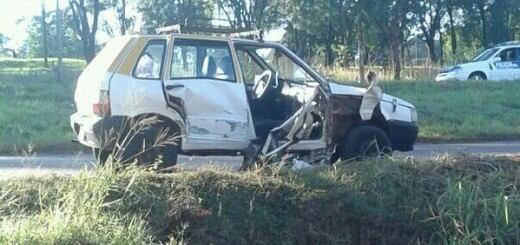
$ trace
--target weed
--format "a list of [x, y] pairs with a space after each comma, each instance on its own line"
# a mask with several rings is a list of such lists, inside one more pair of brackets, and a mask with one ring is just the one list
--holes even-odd
[[5, 243], [88, 244], [122, 243], [127, 244], [159, 243], [180, 244], [340, 244], [353, 243], [396, 244], [423, 243], [478, 244], [482, 243], [513, 244], [520, 242], [520, 215], [519, 194], [520, 172], [518, 156], [502, 157], [445, 156], [434, 160], [422, 162], [379, 159], [294, 172], [276, 165], [243, 172], [230, 172], [216, 168], [206, 168], [201, 171], [166, 174], [153, 173], [134, 165], [122, 169], [116, 164], [110, 163], [93, 171], [70, 177], [24, 178], [0, 182], [0, 237]]

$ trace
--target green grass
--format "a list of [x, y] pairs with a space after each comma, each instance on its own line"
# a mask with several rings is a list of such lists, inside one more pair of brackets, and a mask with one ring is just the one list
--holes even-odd
[[467, 141], [520, 139], [520, 101], [517, 96], [520, 89], [520, 81], [506, 82], [491, 82], [487, 81], [475, 82], [447, 82], [443, 83], [427, 82], [403, 82], [387, 82], [382, 85], [384, 91], [408, 101], [415, 105], [418, 111], [420, 128], [419, 137], [424, 141]]
[[[405, 100], [415, 105], [418, 112], [420, 128], [419, 133], [419, 140], [430, 142], [502, 140], [520, 139], [520, 101], [517, 97], [520, 90], [520, 81], [497, 82], [487, 81], [456, 82], [456, 81], [438, 83], [431, 81], [384, 81], [380, 83], [384, 92]], [[357, 86], [363, 86], [357, 83], [345, 82], [350, 85]]]
[[[33, 145], [35, 151], [42, 151], [59, 149], [66, 150], [73, 148], [69, 141], [75, 137], [69, 126], [69, 116], [74, 112], [73, 97], [73, 89], [76, 79], [84, 65], [83, 61], [66, 59], [64, 63], [63, 82], [57, 82], [54, 68], [45, 68], [41, 59], [22, 60], [14, 59], [0, 59], [0, 152], [18, 152]], [[50, 64], [56, 64], [56, 60], [51, 60]]]
[[71, 177], [28, 177], [0, 182], [0, 243], [19, 244], [147, 244], [151, 243], [228, 244], [467, 244], [518, 244], [520, 240], [520, 159], [510, 158], [447, 157], [428, 162], [403, 162], [388, 160], [372, 161], [318, 168], [301, 172], [291, 172], [285, 169], [272, 168], [248, 172], [232, 172], [216, 169], [168, 174], [150, 173], [135, 167], [115, 171], [109, 167]]

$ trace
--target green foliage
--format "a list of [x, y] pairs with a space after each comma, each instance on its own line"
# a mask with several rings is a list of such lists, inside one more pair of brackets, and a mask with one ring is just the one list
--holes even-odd
[[231, 27], [235, 29], [241, 29], [250, 30], [254, 27], [261, 29], [267, 29], [278, 26], [284, 15], [278, 10], [282, 7], [283, 1], [279, 0], [213, 0], [218, 7], [218, 11], [222, 11], [225, 15], [229, 22]]
[[180, 0], [176, 1], [164, 0], [143, 0], [139, 2], [138, 9], [143, 15], [143, 19], [153, 34], [156, 28], [166, 26], [177, 24], [188, 26], [195, 26], [201, 23], [208, 23], [213, 13], [213, 7], [210, 2], [203, 0]]
[[113, 169], [118, 165], [109, 164], [105, 167], [71, 177], [25, 178], [0, 182], [0, 211], [2, 215], [0, 227], [0, 240], [6, 243], [81, 244], [148, 244], [152, 243], [189, 244], [353, 244], [367, 243], [384, 244], [432, 243], [437, 244], [470, 244], [481, 243], [514, 244], [520, 242], [519, 160], [514, 158], [447, 157], [427, 162], [406, 162], [387, 160], [376, 160], [318, 168], [300, 172], [292, 172], [276, 166], [249, 172], [230, 172], [216, 168], [170, 174], [154, 174], [133, 166], [122, 169]]
[[[36, 16], [31, 19], [27, 30], [28, 36], [24, 43], [23, 49], [28, 57], [44, 57], [44, 51], [43, 42], [42, 21], [41, 16]], [[78, 58], [82, 57], [82, 45], [76, 34], [74, 32], [72, 25], [72, 17], [67, 10], [64, 17], [63, 31], [64, 35], [63, 40], [63, 53], [64, 57], [74, 58]], [[56, 16], [54, 11], [46, 17], [47, 27], [47, 41], [49, 57], [57, 57], [58, 54], [56, 30]]]

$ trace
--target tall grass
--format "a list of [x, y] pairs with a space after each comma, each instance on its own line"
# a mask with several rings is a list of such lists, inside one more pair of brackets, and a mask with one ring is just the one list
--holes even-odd
[[516, 244], [520, 242], [520, 158], [516, 157], [463, 157], [445, 157], [425, 162], [378, 160], [293, 172], [284, 168], [272, 167], [238, 173], [216, 169], [168, 174], [156, 174], [134, 166], [122, 169], [110, 164], [100, 169], [71, 177], [25, 178], [0, 182], [0, 241], [4, 243], [47, 244], [147, 244], [151, 243], [230, 244], [422, 244]]

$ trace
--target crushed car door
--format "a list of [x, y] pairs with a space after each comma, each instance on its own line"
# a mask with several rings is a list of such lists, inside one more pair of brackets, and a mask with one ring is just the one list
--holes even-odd
[[223, 41], [194, 40], [178, 38], [174, 39], [171, 63], [170, 78], [164, 81], [164, 87], [169, 105], [180, 113], [186, 125], [186, 135], [188, 140], [210, 143], [204, 140], [211, 140], [215, 142], [227, 142], [231, 141], [240, 142], [244, 144], [254, 137], [254, 132], [251, 132], [249, 109], [244, 84], [237, 82], [232, 53], [228, 42]]

